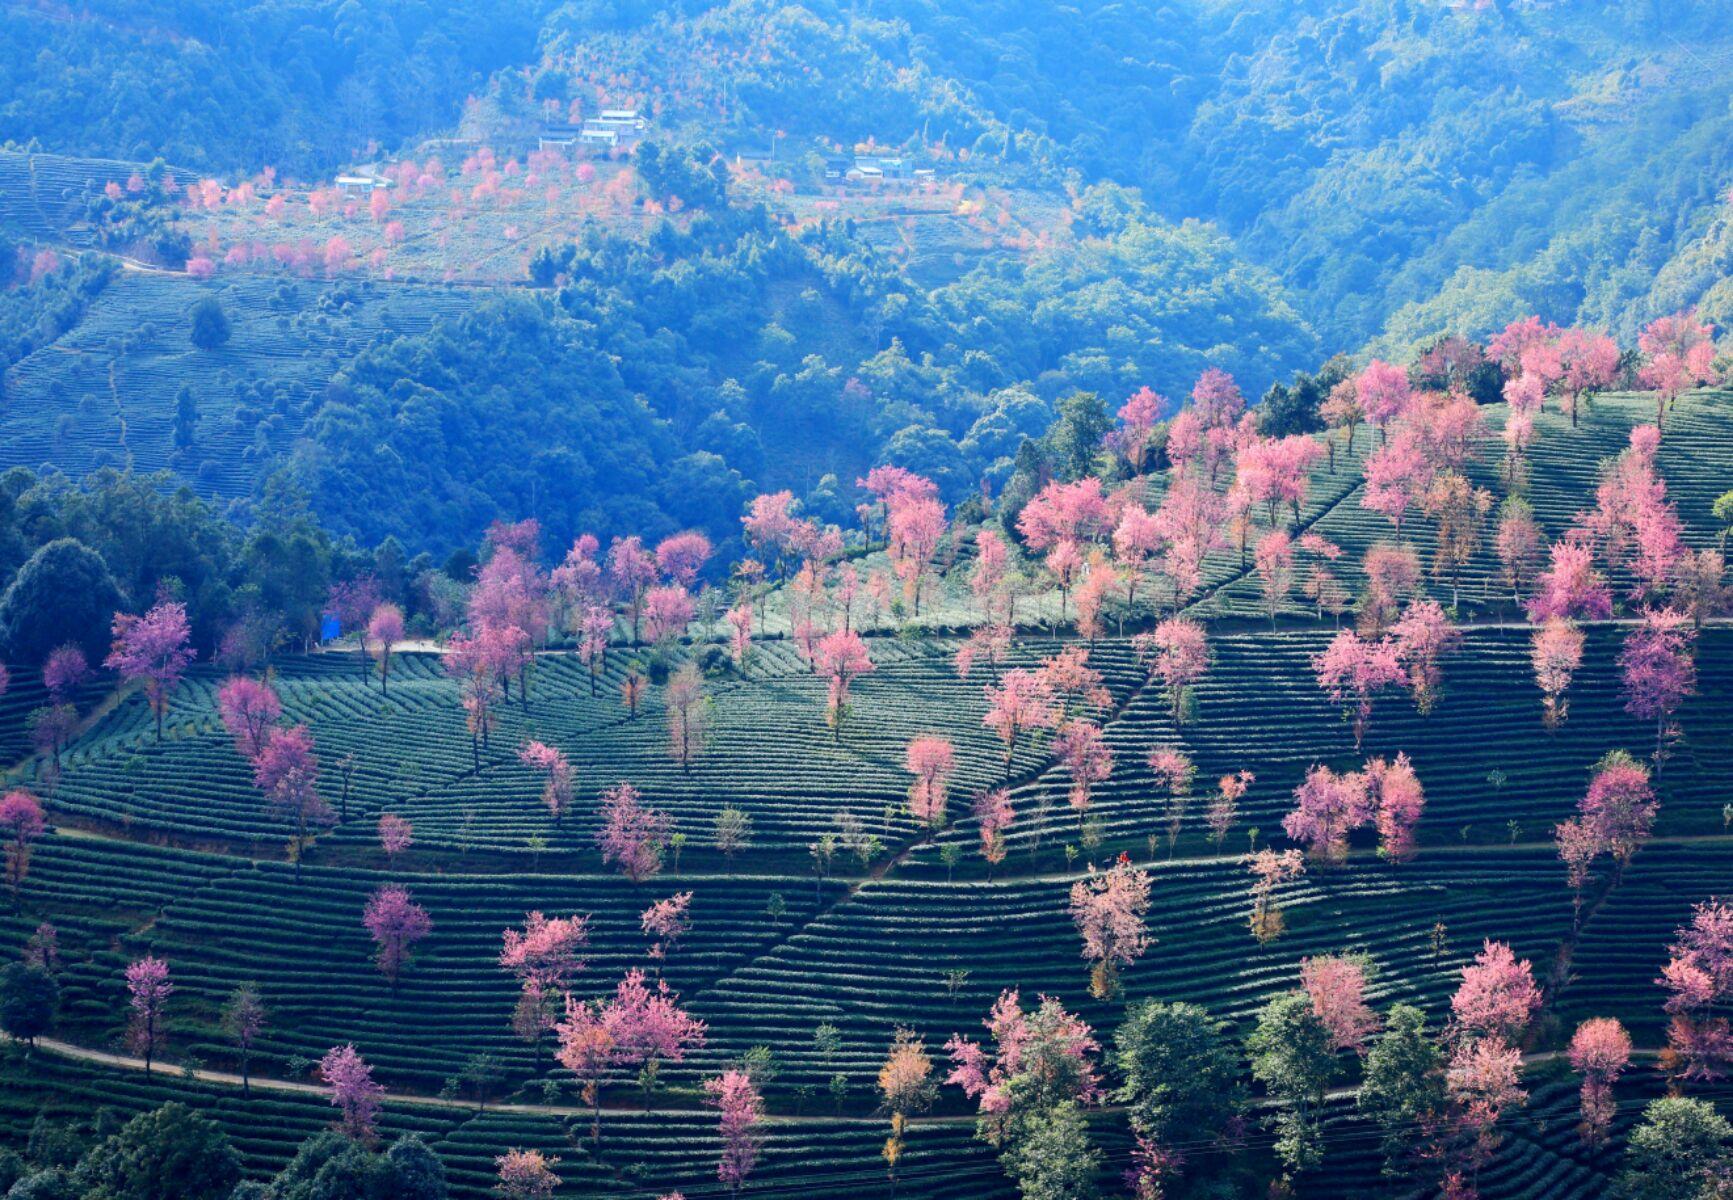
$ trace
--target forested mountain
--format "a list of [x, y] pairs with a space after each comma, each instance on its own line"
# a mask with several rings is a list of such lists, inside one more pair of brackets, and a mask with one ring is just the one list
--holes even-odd
[[374, 5], [334, 0], [88, 0], [73, 6], [38, 0], [6, 4], [0, 51], [0, 140], [66, 153], [149, 161], [158, 157], [201, 171], [255, 170], [267, 164], [302, 174], [367, 154], [371, 143], [397, 143], [450, 124], [467, 94], [483, 87], [490, 73], [532, 54], [545, 0], [447, 0]]

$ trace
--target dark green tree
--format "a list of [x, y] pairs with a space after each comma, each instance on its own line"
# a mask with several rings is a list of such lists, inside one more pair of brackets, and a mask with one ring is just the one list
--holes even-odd
[[12, 963], [0, 970], [0, 1027], [10, 1036], [33, 1046], [36, 1039], [51, 1031], [60, 993], [59, 984], [52, 974], [40, 966], [24, 963]]
[[1105, 438], [1113, 426], [1106, 405], [1094, 392], [1077, 392], [1060, 401], [1058, 418], [1045, 437], [1051, 458], [1062, 479], [1073, 480], [1092, 473]]
[[1441, 1070], [1442, 1053], [1428, 1032], [1424, 1011], [1413, 1005], [1396, 1004], [1388, 1012], [1385, 1029], [1366, 1056], [1363, 1084], [1357, 1096], [1358, 1109], [1382, 1129], [1386, 1175], [1401, 1175], [1412, 1163], [1403, 1159], [1417, 1149], [1415, 1130], [1444, 1110], [1445, 1100]]
[[241, 1159], [221, 1127], [180, 1103], [170, 1103], [134, 1118], [121, 1129], [89, 1152], [72, 1175], [82, 1200], [226, 1200], [241, 1179]]
[[1713, 1200], [1726, 1194], [1721, 1188], [1733, 1163], [1728, 1146], [1733, 1140], [1733, 1127], [1709, 1102], [1695, 1098], [1669, 1097], [1651, 1102], [1645, 1109], [1642, 1122], [1629, 1134], [1622, 1172], [1615, 1179], [1610, 1195], [1616, 1200]]
[[206, 296], [195, 303], [189, 313], [189, 335], [193, 345], [202, 350], [214, 350], [226, 345], [230, 339], [232, 331], [229, 319], [220, 302], [214, 296]]
[[1315, 1167], [1322, 1161], [1323, 1144], [1319, 1113], [1327, 1089], [1337, 1074], [1337, 1061], [1328, 1031], [1305, 992], [1296, 990], [1274, 997], [1260, 1010], [1255, 1028], [1245, 1041], [1253, 1076], [1263, 1084], [1278, 1107], [1273, 1122], [1276, 1133], [1275, 1152], [1291, 1177]]
[[1162, 1146], [1204, 1142], [1223, 1132], [1230, 1121], [1242, 1111], [1245, 1102], [1240, 1055], [1225, 1033], [1226, 1026], [1196, 1004], [1146, 1001], [1133, 1005], [1115, 1036], [1114, 1062], [1124, 1081], [1117, 1098], [1127, 1105], [1133, 1130]]
[[1091, 1200], [1098, 1195], [1097, 1181], [1102, 1165], [1101, 1151], [1091, 1143], [1086, 1117], [1074, 1101], [1066, 1100], [1045, 1109], [1029, 1110], [1013, 1119], [1014, 1128], [1001, 1162], [1008, 1175], [1016, 1182], [1023, 1200]]
[[194, 443], [199, 416], [199, 410], [196, 398], [189, 387], [182, 386], [177, 394], [173, 433], [173, 444], [178, 449], [189, 449]]
[[38, 663], [57, 646], [70, 642], [80, 645], [93, 662], [98, 660], [107, 646], [112, 615], [121, 602], [121, 594], [103, 558], [79, 540], [61, 537], [41, 546], [29, 557], [0, 598], [0, 650], [10, 661]]

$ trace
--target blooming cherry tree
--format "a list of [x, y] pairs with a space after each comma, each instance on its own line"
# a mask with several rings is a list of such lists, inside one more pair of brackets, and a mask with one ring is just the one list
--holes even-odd
[[638, 790], [628, 783], [621, 783], [604, 791], [601, 798], [602, 826], [595, 835], [605, 863], [617, 863], [632, 882], [638, 883], [659, 872], [672, 823], [666, 814], [643, 804]]
[[163, 1025], [167, 999], [175, 990], [167, 963], [153, 956], [147, 956], [129, 963], [125, 975], [131, 1013], [128, 1031], [128, 1045], [144, 1057], [146, 1075], [150, 1073], [154, 1056], [162, 1044], [164, 1032]]
[[329, 1049], [321, 1059], [318, 1070], [320, 1078], [330, 1090], [330, 1101], [340, 1112], [340, 1127], [345, 1134], [359, 1141], [372, 1142], [376, 1133], [375, 1126], [384, 1091], [383, 1087], [373, 1080], [371, 1067], [351, 1043]]
[[119, 673], [124, 681], [140, 681], [155, 719], [156, 737], [161, 740], [163, 722], [173, 690], [197, 655], [190, 644], [190, 629], [184, 604], [163, 600], [142, 615], [116, 613], [112, 629], [114, 641], [105, 665]]
[[363, 912], [363, 924], [375, 943], [375, 959], [380, 970], [388, 979], [395, 995], [404, 966], [408, 963], [414, 946], [431, 932], [432, 922], [425, 909], [414, 902], [408, 890], [394, 884], [378, 888], [369, 898]]
[[1149, 872], [1133, 866], [1128, 856], [1122, 855], [1108, 871], [1098, 871], [1091, 865], [1088, 877], [1075, 883], [1070, 892], [1070, 913], [1083, 943], [1083, 957], [1094, 963], [1091, 973], [1091, 994], [1102, 1000], [1118, 995], [1118, 969], [1138, 960], [1151, 943], [1146, 924], [1151, 884]]

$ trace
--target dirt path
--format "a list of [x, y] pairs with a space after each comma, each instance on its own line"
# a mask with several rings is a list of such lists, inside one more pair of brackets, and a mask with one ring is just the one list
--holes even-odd
[[[58, 1039], [38, 1038], [35, 1051], [111, 1069], [145, 1072], [143, 1058], [94, 1049]], [[190, 1079], [225, 1088], [241, 1089], [243, 1081], [238, 1073], [202, 1068], [187, 1068], [158, 1060], [152, 1065], [155, 1073], [173, 1079]], [[379, 1098], [387, 1105], [429, 1108], [451, 1111], [477, 1112], [473, 1101], [386, 1089]], [[588, 1106], [503, 1102], [488, 1104], [487, 1111], [587, 1120], [593, 1114]], [[798, 1116], [767, 1113], [763, 1119], [768, 1124], [849, 1126], [886, 1124], [882, 1119], [815, 1114]], [[326, 1098], [329, 1089], [313, 1083], [254, 1075], [249, 1083], [254, 1091]], [[974, 1122], [972, 1115], [914, 1117], [911, 1124], [965, 1124]], [[604, 1106], [604, 1113], [642, 1113], [646, 1111], [637, 1105]], [[3, 1033], [0, 1040], [14, 1041]]]

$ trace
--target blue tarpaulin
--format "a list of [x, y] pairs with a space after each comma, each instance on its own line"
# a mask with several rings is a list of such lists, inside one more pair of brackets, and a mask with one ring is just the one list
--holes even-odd
[[342, 635], [341, 622], [335, 614], [323, 614], [320, 636], [321, 643], [337, 639]]

